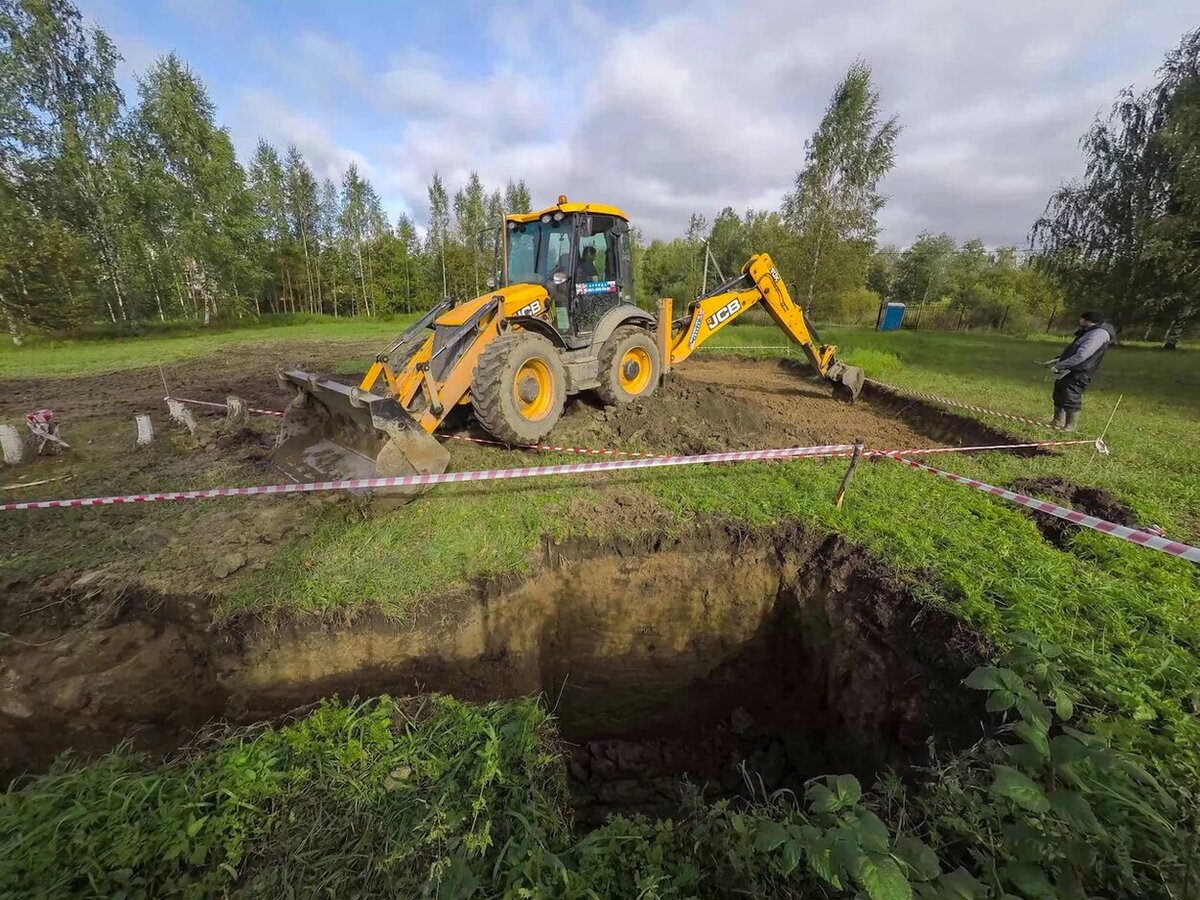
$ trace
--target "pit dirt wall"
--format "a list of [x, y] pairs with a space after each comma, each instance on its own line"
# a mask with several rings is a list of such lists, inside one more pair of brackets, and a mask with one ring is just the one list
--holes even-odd
[[814, 538], [795, 524], [752, 532], [712, 522], [676, 539], [638, 545], [546, 544], [542, 571], [531, 579], [482, 583], [428, 606], [424, 619], [408, 626], [369, 617], [347, 625], [247, 622], [211, 628], [204, 605], [184, 597], [80, 596], [77, 589], [45, 599], [38, 621], [54, 615], [60, 638], [13, 642], [0, 674], [0, 750], [9, 777], [43, 768], [63, 749], [98, 754], [127, 739], [139, 748], [160, 754], [178, 748], [211, 719], [244, 723], [277, 718], [323, 697], [446, 691], [467, 699], [486, 700], [542, 693], [559, 720], [580, 805], [599, 813], [612, 808], [658, 810], [682, 774], [734, 791], [740, 764], [750, 762], [780, 787], [829, 769], [869, 776], [881, 767], [926, 759], [931, 736], [945, 747], [979, 736], [983, 714], [958, 683], [989, 650], [945, 611], [919, 603], [886, 568], [838, 538]]

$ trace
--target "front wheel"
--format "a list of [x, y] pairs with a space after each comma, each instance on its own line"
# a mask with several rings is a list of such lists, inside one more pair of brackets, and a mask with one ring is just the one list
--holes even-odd
[[566, 377], [559, 351], [546, 337], [525, 331], [513, 331], [496, 337], [482, 353], [472, 379], [471, 400], [476, 418], [487, 431], [500, 440], [511, 445], [531, 444], [541, 440], [550, 432], [562, 414], [566, 395]]
[[661, 375], [661, 361], [658, 348], [652, 336], [645, 329], [627, 325], [617, 329], [605, 343], [599, 355], [599, 368], [600, 384], [596, 391], [607, 405], [625, 404], [641, 397], [649, 396], [657, 388]]

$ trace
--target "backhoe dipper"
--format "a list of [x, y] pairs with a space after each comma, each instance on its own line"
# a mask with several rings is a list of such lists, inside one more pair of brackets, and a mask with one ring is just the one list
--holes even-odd
[[460, 302], [448, 297], [426, 313], [381, 353], [356, 387], [300, 370], [280, 370], [280, 383], [294, 392], [272, 460], [299, 481], [438, 473], [448, 466], [449, 454], [432, 435], [456, 404], [470, 404], [481, 427], [510, 446], [534, 443], [546, 437], [558, 421], [567, 396], [592, 389], [608, 404], [624, 404], [653, 393], [666, 373], [747, 310], [760, 302], [784, 332], [804, 349], [814, 369], [850, 401], [858, 397], [864, 378], [862, 370], [838, 361], [835, 346], [821, 344], [767, 253], [752, 255], [739, 274], [691, 302], [679, 318], [674, 317], [672, 300], [660, 300], [656, 315], [635, 306], [629, 219], [620, 209], [602, 204], [571, 203], [561, 195], [556, 205], [537, 212], [505, 215], [497, 242], [501, 270], [484, 295]]

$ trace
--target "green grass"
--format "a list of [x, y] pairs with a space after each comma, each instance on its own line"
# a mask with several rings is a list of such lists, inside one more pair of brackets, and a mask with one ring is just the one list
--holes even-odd
[[209, 330], [198, 328], [179, 334], [69, 339], [36, 339], [19, 348], [8, 344], [0, 345], [0, 377], [22, 377], [96, 374], [184, 361], [209, 356], [235, 346], [307, 341], [340, 343], [376, 340], [381, 346], [403, 329], [409, 317], [384, 319], [312, 317], [309, 321], [284, 325], [253, 325], [237, 328], [215, 326]]

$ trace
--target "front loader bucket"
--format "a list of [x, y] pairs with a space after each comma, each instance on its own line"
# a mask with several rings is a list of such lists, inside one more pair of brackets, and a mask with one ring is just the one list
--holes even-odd
[[865, 380], [865, 371], [859, 367], [848, 365], [835, 360], [827, 369], [826, 378], [835, 384], [835, 394], [840, 394], [851, 402], [856, 401], [861, 393]]
[[[271, 461], [290, 477], [303, 482], [444, 473], [450, 456], [438, 441], [423, 430], [392, 396], [380, 396], [299, 370], [280, 371], [280, 384], [297, 392], [286, 410], [283, 425]], [[428, 489], [423, 486], [378, 489], [387, 501], [412, 499]]]

